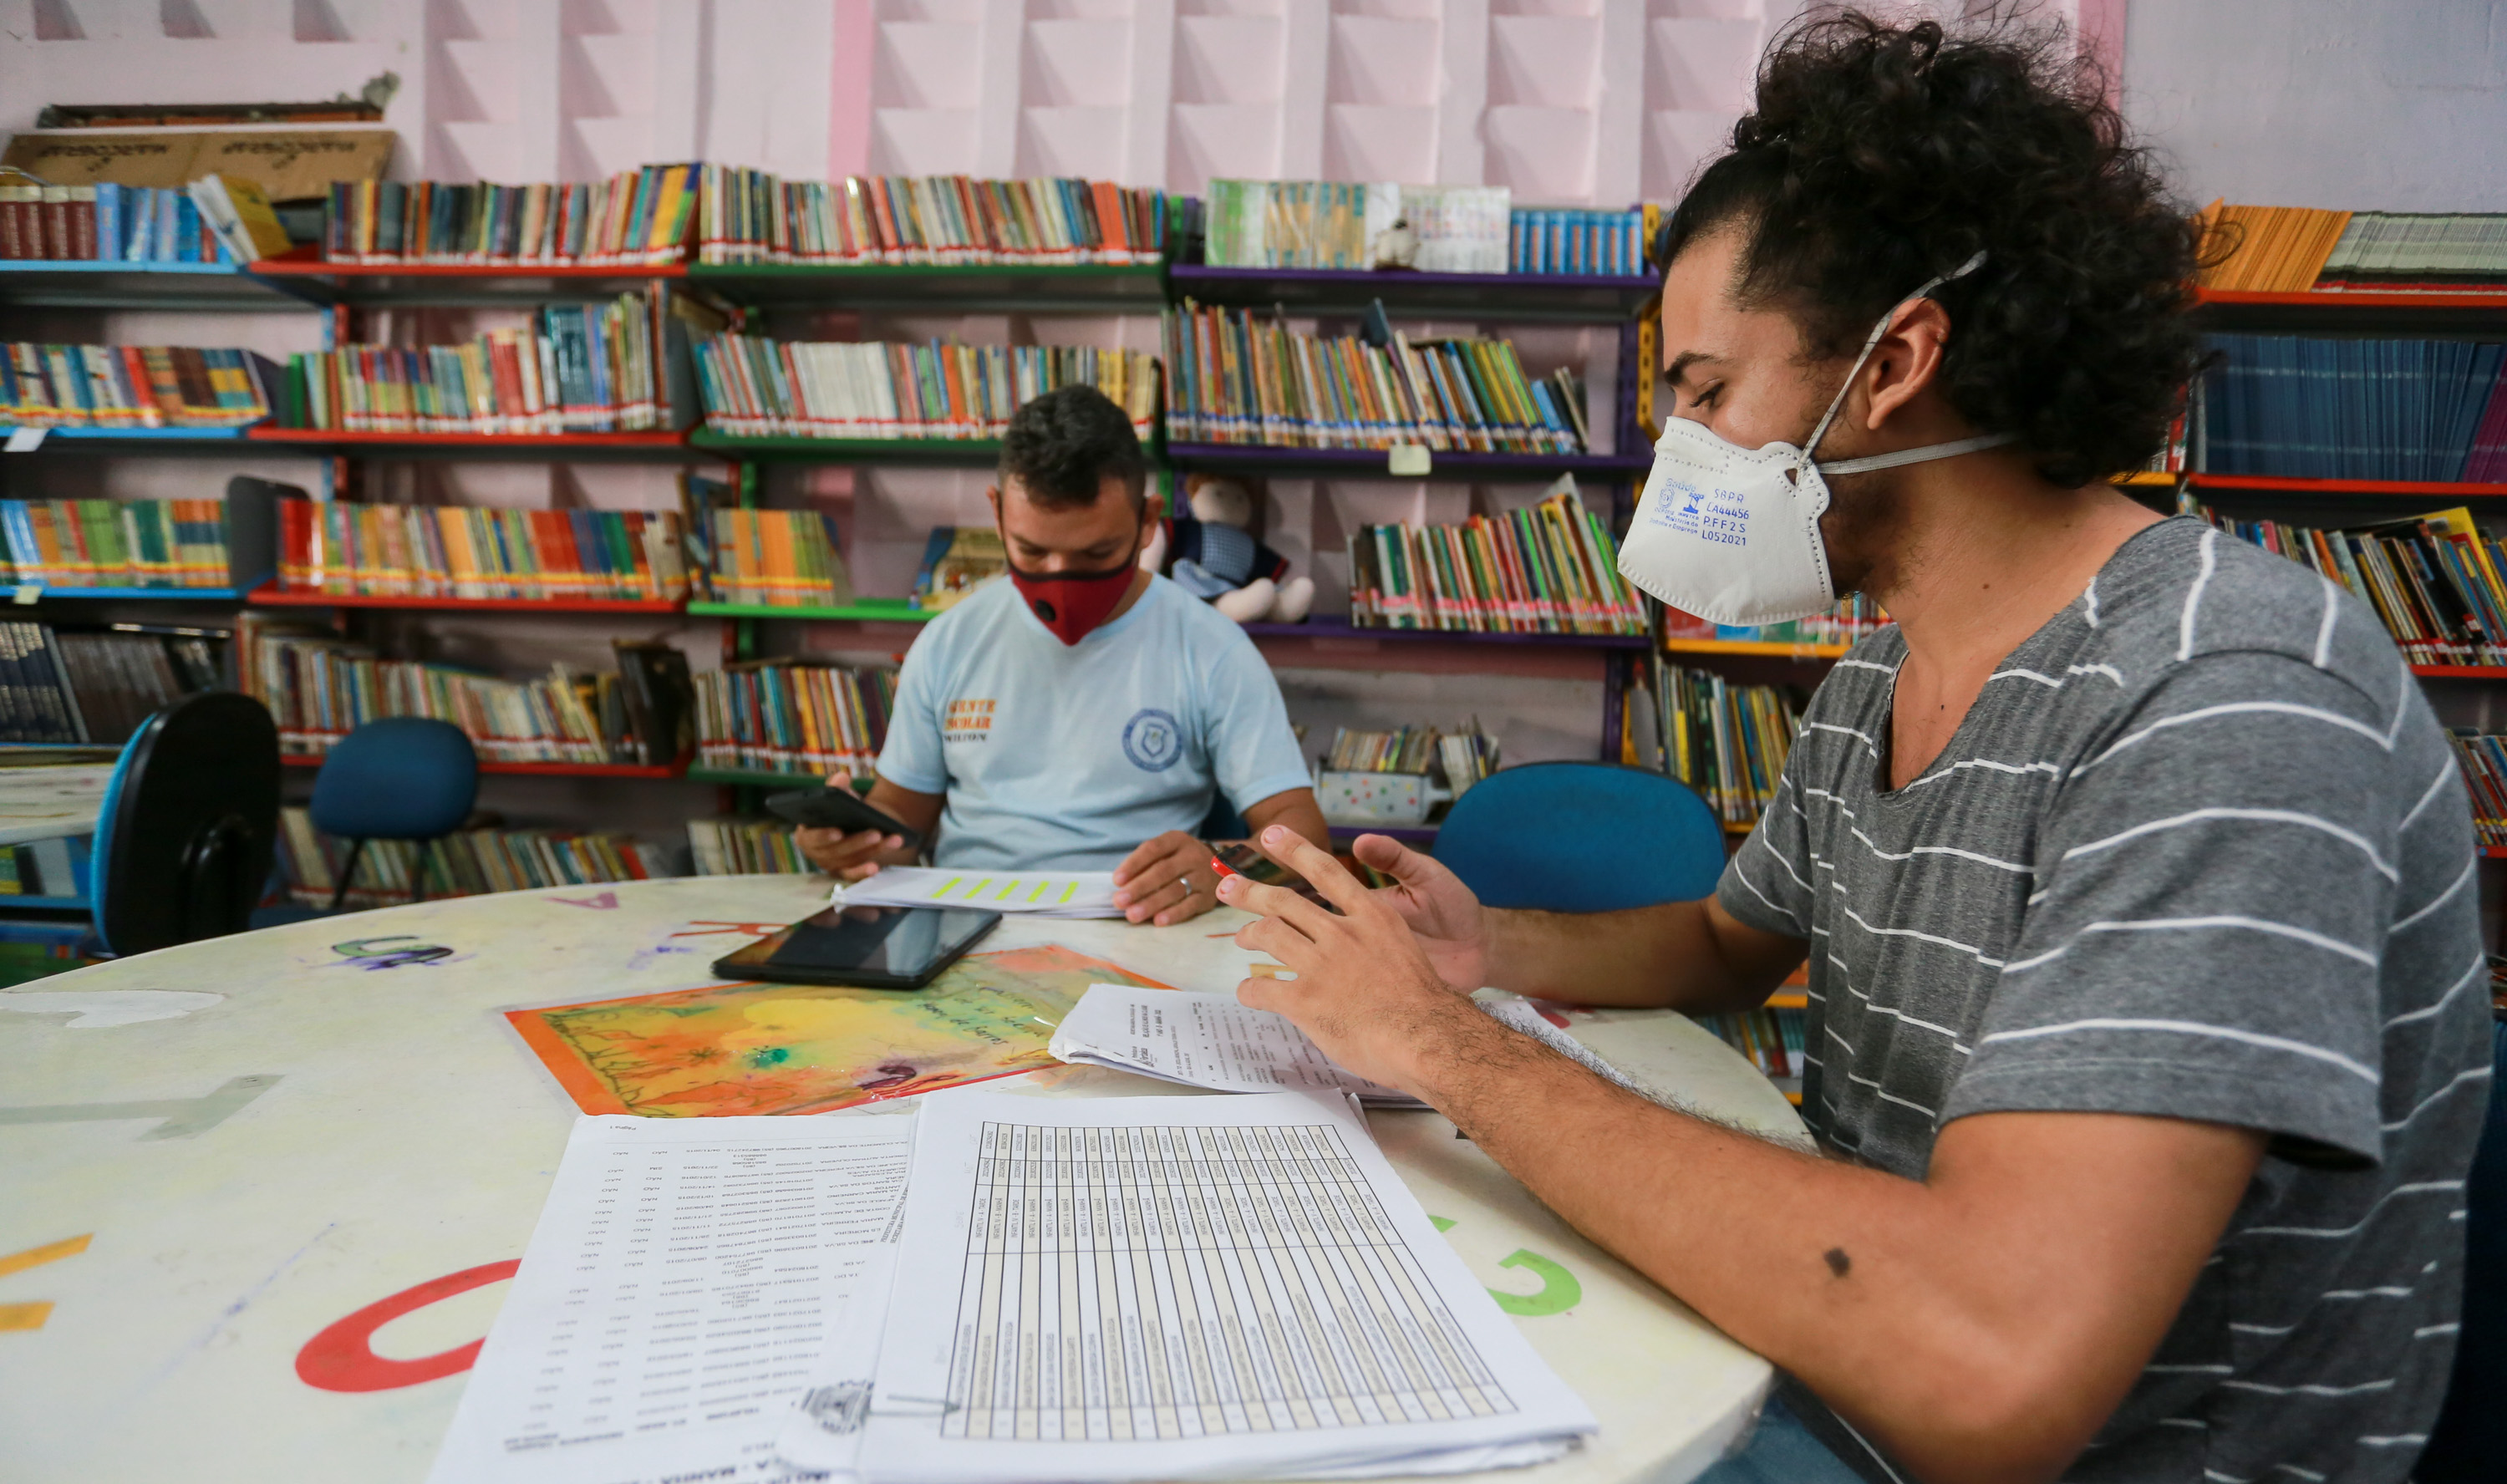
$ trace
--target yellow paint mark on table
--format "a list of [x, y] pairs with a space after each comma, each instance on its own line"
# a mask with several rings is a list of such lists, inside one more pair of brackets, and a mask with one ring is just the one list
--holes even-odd
[[[0, 1258], [0, 1278], [82, 1253], [88, 1249], [93, 1236], [90, 1233], [28, 1249]], [[54, 1305], [51, 1300], [0, 1304], [0, 1332], [38, 1330], [44, 1327]]]
[[91, 1233], [33, 1248], [0, 1258], [0, 1278], [82, 1253], [88, 1249], [92, 1237]]

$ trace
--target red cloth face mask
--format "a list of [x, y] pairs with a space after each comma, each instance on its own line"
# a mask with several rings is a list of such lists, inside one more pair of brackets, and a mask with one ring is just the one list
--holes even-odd
[[1133, 550], [1115, 566], [1093, 572], [1029, 573], [1009, 564], [1008, 577], [1036, 618], [1063, 643], [1072, 647], [1105, 623], [1127, 595], [1138, 569], [1139, 542], [1137, 535]]

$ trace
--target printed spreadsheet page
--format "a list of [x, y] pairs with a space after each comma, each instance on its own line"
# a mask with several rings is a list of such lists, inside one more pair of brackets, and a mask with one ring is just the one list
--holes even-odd
[[1550, 1372], [1441, 1239], [1375, 1145], [1348, 1098], [1318, 1093], [1058, 1101], [967, 1089], [923, 1099], [897, 1269], [858, 1471], [878, 1484], [1012, 1484], [1016, 1481], [1272, 1478], [1451, 1471], [1551, 1457], [1596, 1427], [1588, 1408]]

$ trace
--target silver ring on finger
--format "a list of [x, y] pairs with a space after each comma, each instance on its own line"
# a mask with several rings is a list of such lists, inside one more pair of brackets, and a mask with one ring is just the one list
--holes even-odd
[[1187, 898], [1196, 888], [1191, 878], [1187, 876], [1179, 879], [1179, 884], [1183, 889]]

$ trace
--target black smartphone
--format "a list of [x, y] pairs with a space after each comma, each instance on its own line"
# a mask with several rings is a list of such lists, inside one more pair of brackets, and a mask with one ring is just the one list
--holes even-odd
[[906, 849], [917, 848], [922, 841], [919, 832], [874, 807], [847, 787], [831, 786], [814, 790], [797, 790], [771, 795], [764, 802], [767, 809], [790, 822], [809, 828], [837, 828], [850, 832], [872, 830], [900, 837]]
[[999, 923], [1000, 913], [957, 907], [833, 906], [714, 961], [712, 971], [725, 979], [903, 990], [921, 989]]

